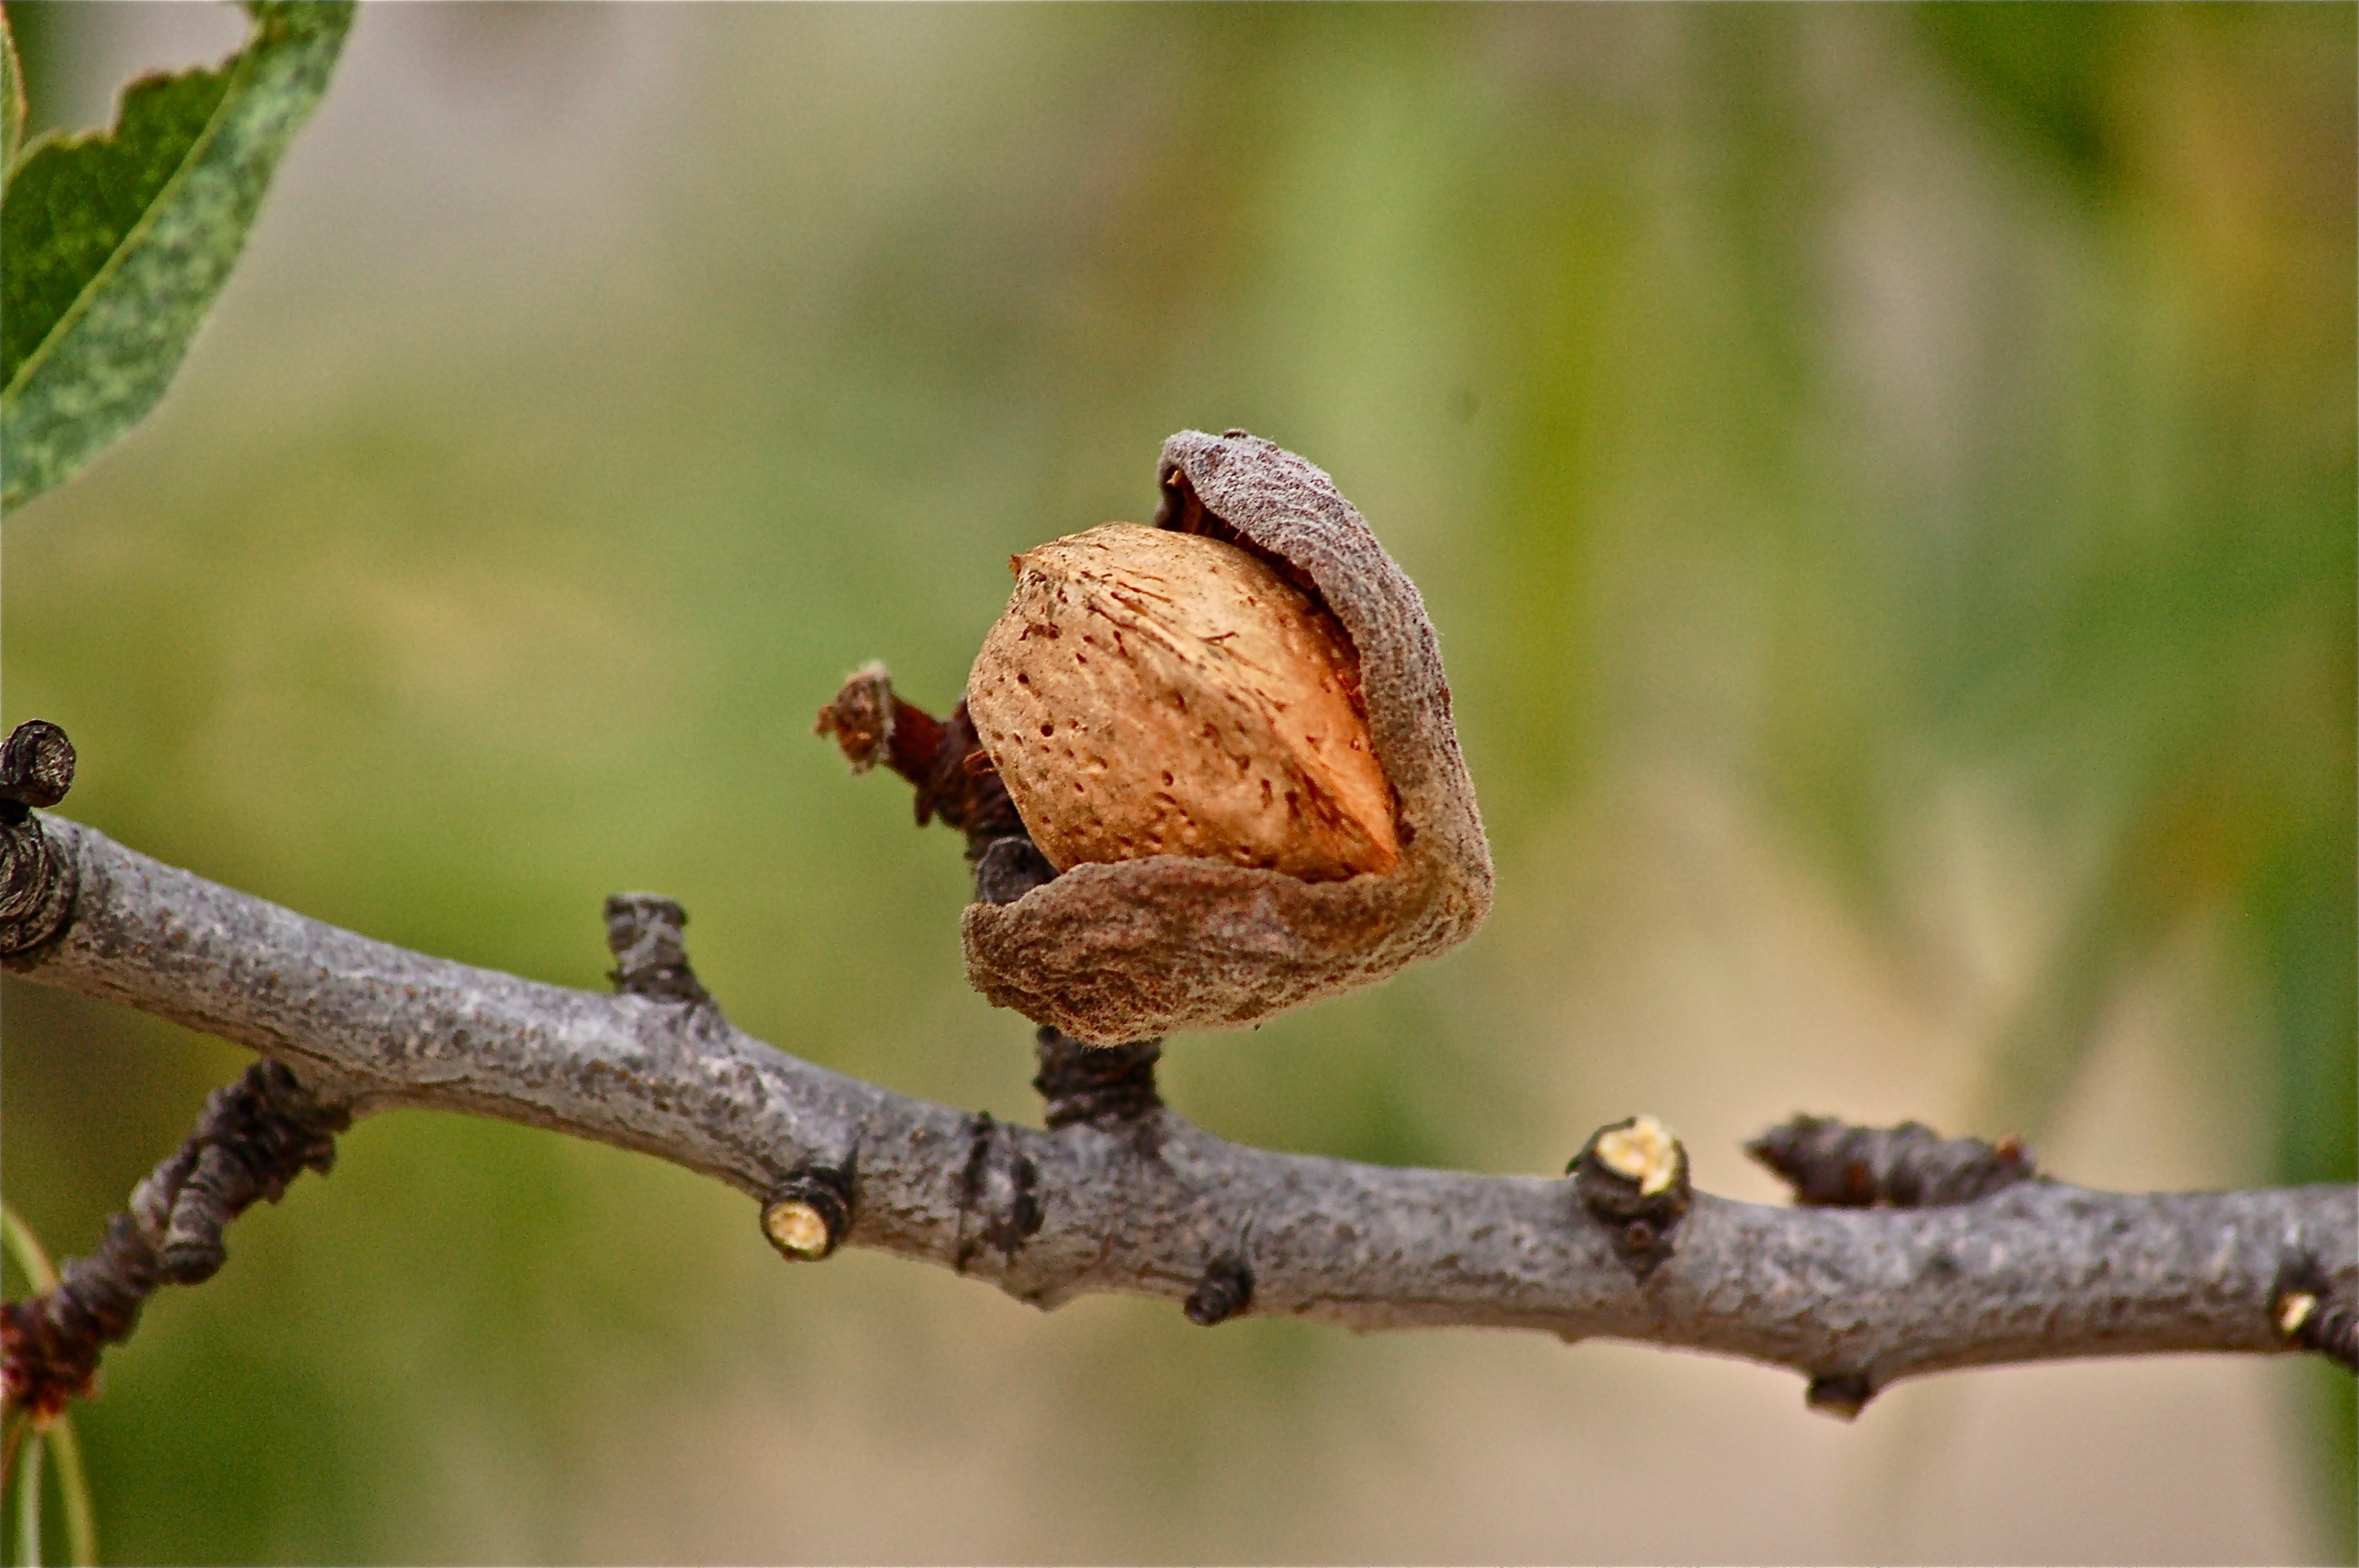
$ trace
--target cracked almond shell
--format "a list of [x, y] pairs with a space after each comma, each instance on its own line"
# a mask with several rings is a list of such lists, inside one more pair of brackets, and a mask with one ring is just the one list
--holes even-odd
[[[1265, 852], [1223, 841], [1207, 854], [1138, 853], [1162, 847], [1148, 836], [1114, 859], [1059, 859], [1060, 832], [1084, 822], [1035, 823], [1016, 785], [1028, 765], [984, 737], [1037, 841], [1062, 873], [1009, 904], [970, 903], [962, 922], [968, 978], [987, 998], [1078, 1039], [1108, 1045], [1185, 1030], [1245, 1027], [1291, 1007], [1366, 985], [1463, 941], [1487, 914], [1494, 882], [1489, 851], [1456, 737], [1437, 641], [1417, 590], [1325, 473], [1300, 457], [1239, 431], [1218, 437], [1190, 430], [1166, 442], [1158, 471], [1164, 499], [1157, 527], [1240, 546], [1268, 566], [1271, 579], [1314, 597], [1345, 639], [1343, 676], [1354, 676], [1368, 743], [1392, 796], [1394, 851], [1326, 866], [1271, 852], [1272, 864], [1234, 863]], [[1016, 670], [987, 643], [977, 667], [986, 685]], [[1175, 683], [1148, 670], [1129, 689], [1149, 703]], [[1289, 764], [1264, 750], [1245, 759], [1282, 781]], [[1287, 676], [1298, 687], [1318, 687], [1323, 676], [1315, 658]], [[1112, 682], [1090, 693], [1103, 719]]]
[[1217, 859], [1320, 881], [1390, 870], [1399, 859], [1394, 800], [1361, 712], [1356, 660], [1349, 639], [1319, 600], [1247, 549], [1207, 535], [1113, 523], [1046, 544], [1015, 559], [1018, 586], [974, 662], [965, 697], [978, 736], [1036, 845], [1056, 868], [1167, 854]]

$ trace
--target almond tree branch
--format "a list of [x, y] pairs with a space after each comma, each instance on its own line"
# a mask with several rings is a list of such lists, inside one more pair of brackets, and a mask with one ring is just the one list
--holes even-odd
[[[734, 1028], [688, 970], [676, 905], [641, 897], [609, 904], [621, 995], [597, 996], [421, 955], [336, 928], [146, 858], [71, 820], [23, 814], [0, 825], [0, 939], [9, 969], [33, 981], [119, 1001], [247, 1045], [290, 1069], [325, 1115], [429, 1106], [520, 1122], [636, 1150], [714, 1177], [764, 1201], [763, 1228], [788, 1257], [822, 1257], [841, 1240], [946, 1265], [1044, 1308], [1094, 1290], [1167, 1296], [1208, 1324], [1244, 1313], [1305, 1317], [1362, 1329], [1452, 1325], [1538, 1329], [1571, 1340], [1601, 1336], [1741, 1357], [1801, 1372], [1816, 1406], [1846, 1416], [1897, 1379], [1955, 1368], [2101, 1355], [2349, 1348], [2359, 1273], [2359, 1187], [2126, 1195], [2090, 1190], [2020, 1173], [1962, 1188], [1982, 1195], [1928, 1206], [1765, 1207], [1689, 1191], [1684, 1152], [1645, 1119], [1598, 1133], [1567, 1181], [1388, 1168], [1238, 1147], [1191, 1126], [1154, 1097], [1151, 1047], [1131, 1047], [1126, 1069], [1048, 1034], [1041, 1082], [1052, 1126], [1037, 1130], [910, 1098], [792, 1057]], [[1944, 1181], [1904, 1172], [1920, 1144], [1954, 1170], [1955, 1146], [1893, 1134], [1848, 1202], [1938, 1195]], [[1793, 1158], [1843, 1158], [1824, 1132], [1799, 1123], [1786, 1143]]]

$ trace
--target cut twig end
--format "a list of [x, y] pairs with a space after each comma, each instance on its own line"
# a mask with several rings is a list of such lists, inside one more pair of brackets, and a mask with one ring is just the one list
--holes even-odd
[[1654, 1117], [1641, 1114], [1622, 1124], [1602, 1130], [1593, 1141], [1594, 1156], [1605, 1168], [1635, 1184], [1640, 1195], [1651, 1197], [1669, 1190], [1684, 1171], [1684, 1151], [1667, 1127]]
[[813, 1166], [788, 1177], [766, 1201], [760, 1215], [764, 1235], [781, 1256], [792, 1261], [816, 1261], [827, 1258], [838, 1248], [850, 1226], [853, 1206], [853, 1184], [848, 1173], [832, 1167]]
[[818, 1260], [832, 1250], [832, 1241], [826, 1217], [815, 1205], [802, 1199], [775, 1201], [763, 1209], [762, 1223], [766, 1235], [781, 1254], [792, 1260]]
[[2270, 1318], [2280, 1338], [2291, 1346], [2321, 1355], [2348, 1369], [2359, 1373], [2359, 1304], [2347, 1282], [2339, 1282], [2312, 1257], [2304, 1252], [2296, 1256], [2284, 1271], [2269, 1304]]
[[1641, 1114], [1598, 1130], [1567, 1168], [1587, 1213], [1605, 1227], [1616, 1255], [1643, 1281], [1673, 1251], [1677, 1228], [1692, 1203], [1692, 1188], [1685, 1148], [1661, 1121]]

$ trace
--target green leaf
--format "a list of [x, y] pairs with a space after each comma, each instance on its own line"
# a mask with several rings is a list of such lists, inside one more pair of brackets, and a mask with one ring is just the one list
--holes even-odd
[[20, 65], [5, 10], [0, 10], [0, 172], [13, 166], [21, 140], [26, 110]]
[[138, 79], [125, 88], [113, 133], [38, 140], [10, 168], [0, 208], [0, 510], [11, 510], [71, 476], [146, 415], [162, 395], [235, 261], [280, 157], [317, 104], [353, 16], [352, 0], [272, 0], [249, 5], [256, 25], [245, 47], [219, 69]]

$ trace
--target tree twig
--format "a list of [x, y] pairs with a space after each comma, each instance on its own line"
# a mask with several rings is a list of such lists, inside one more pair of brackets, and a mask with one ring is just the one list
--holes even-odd
[[[321, 1101], [360, 1114], [408, 1106], [459, 1110], [549, 1129], [648, 1153], [731, 1184], [772, 1207], [826, 1172], [840, 1184], [842, 1240], [949, 1266], [1044, 1308], [1096, 1290], [1190, 1302], [1201, 1322], [1253, 1313], [1371, 1328], [1449, 1325], [1511, 1327], [1711, 1351], [1790, 1368], [1810, 1379], [1815, 1404], [1845, 1414], [1897, 1379], [1954, 1368], [2077, 1357], [2196, 1350], [2264, 1352], [2302, 1347], [2359, 1289], [2359, 1189], [2343, 1186], [2208, 1194], [2107, 1195], [2046, 1179], [2017, 1182], [1971, 1202], [1907, 1208], [1770, 1207], [1693, 1194], [1634, 1261], [1625, 1218], [1595, 1196], [1594, 1183], [1377, 1167], [1230, 1145], [1134, 1093], [1114, 1109], [1038, 1130], [912, 1099], [799, 1060], [736, 1031], [710, 1002], [631, 989], [607, 998], [440, 959], [362, 937], [157, 862], [69, 820], [32, 817], [48, 856], [76, 881], [70, 920], [7, 966], [28, 979], [125, 1003], [247, 1045], [297, 1070]], [[2302, 1292], [2315, 1304], [2289, 1327], [2285, 1298]]]

